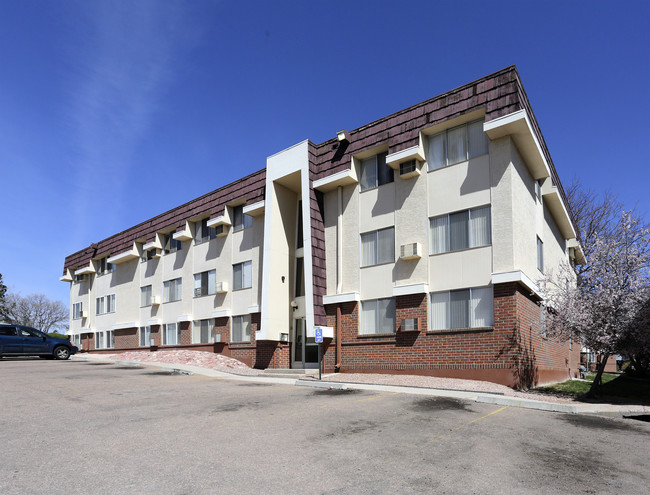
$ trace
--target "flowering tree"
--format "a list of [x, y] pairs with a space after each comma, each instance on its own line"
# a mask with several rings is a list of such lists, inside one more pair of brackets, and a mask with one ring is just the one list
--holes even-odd
[[59, 301], [53, 301], [41, 294], [34, 294], [23, 297], [17, 294], [10, 294], [6, 295], [6, 304], [4, 308], [0, 308], [0, 319], [4, 319], [8, 323], [19, 324], [37, 328], [45, 332], [57, 330], [65, 331], [67, 327], [67, 323], [69, 316], [68, 308], [64, 304]]
[[585, 346], [603, 356], [589, 394], [593, 396], [609, 356], [618, 352], [627, 352], [633, 355], [650, 344], [650, 334], [639, 325], [643, 318], [649, 295], [650, 232], [642, 223], [638, 216], [633, 216], [631, 212], [623, 212], [610, 231], [604, 234], [595, 231], [591, 237], [589, 248], [590, 255], [586, 267], [578, 276], [578, 284], [570, 282], [575, 279], [575, 268], [565, 264], [554, 278], [551, 274], [540, 283], [546, 297], [545, 305], [549, 308], [546, 323], [547, 335], [568, 339], [577, 339]]

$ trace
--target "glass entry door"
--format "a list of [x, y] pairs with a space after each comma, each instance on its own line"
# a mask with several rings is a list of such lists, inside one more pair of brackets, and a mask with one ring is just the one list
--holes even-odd
[[292, 368], [313, 369], [318, 369], [318, 345], [315, 341], [315, 337], [307, 337], [306, 332], [305, 318], [299, 318], [294, 320], [292, 340]]

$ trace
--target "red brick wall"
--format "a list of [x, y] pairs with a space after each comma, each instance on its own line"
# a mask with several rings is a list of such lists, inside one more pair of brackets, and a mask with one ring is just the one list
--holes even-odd
[[192, 322], [180, 322], [180, 345], [192, 345]]
[[[438, 376], [486, 380], [513, 386], [525, 387], [538, 383], [566, 379], [575, 368], [579, 354], [569, 352], [567, 343], [559, 344], [542, 338], [540, 334], [539, 307], [517, 283], [494, 286], [494, 326], [489, 328], [428, 332], [428, 294], [422, 294], [396, 297], [396, 316], [398, 331], [393, 335], [359, 335], [359, 304], [355, 302], [341, 304], [342, 348], [341, 372], [379, 372], [424, 374]], [[401, 332], [400, 325], [403, 318], [419, 318], [420, 326], [418, 332]], [[325, 353], [326, 368], [333, 368], [336, 358], [336, 334]], [[328, 305], [326, 309], [327, 325], [336, 328], [336, 305]]]
[[115, 340], [115, 349], [133, 348], [139, 346], [139, 336], [137, 328], [131, 328], [127, 329], [123, 329], [115, 330], [114, 334]]

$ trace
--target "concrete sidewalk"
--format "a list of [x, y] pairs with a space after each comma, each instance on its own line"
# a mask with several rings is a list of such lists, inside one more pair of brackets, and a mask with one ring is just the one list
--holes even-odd
[[452, 398], [480, 403], [539, 410], [544, 411], [577, 414], [597, 415], [611, 417], [621, 417], [631, 415], [650, 415], [650, 406], [634, 405], [600, 404], [587, 403], [567, 404], [505, 396], [491, 393], [406, 386], [398, 385], [379, 385], [345, 382], [327, 382], [327, 375], [323, 376], [323, 380], [317, 381], [267, 376], [255, 376], [241, 375], [189, 365], [166, 363], [112, 360], [96, 354], [73, 355], [71, 359], [77, 361], [99, 361], [132, 366], [155, 367], [172, 372], [186, 373], [237, 381], [290, 385], [338, 390], [353, 389], [361, 390]]

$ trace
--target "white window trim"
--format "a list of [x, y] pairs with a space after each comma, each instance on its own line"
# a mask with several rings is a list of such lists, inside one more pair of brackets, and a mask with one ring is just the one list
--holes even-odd
[[[252, 323], [250, 314], [246, 314], [244, 315], [238, 315], [232, 316], [231, 333], [231, 343], [250, 343], [252, 340]], [[235, 340], [234, 336], [235, 334], [235, 321], [241, 321], [248, 324], [248, 340]], [[242, 328], [242, 336], [246, 337], [245, 336], [244, 328]]]
[[[252, 281], [253, 277], [252, 272], [252, 260], [242, 262], [233, 264], [233, 291], [238, 290], [242, 290], [252, 288]], [[241, 274], [242, 274], [241, 286], [237, 287], [235, 275], [235, 266], [242, 266]], [[246, 285], [245, 274], [246, 272], [245, 267], [250, 266], [249, 274], [250, 272], [250, 278], [249, 285]]]
[[[360, 240], [360, 264], [361, 268], [386, 264], [395, 262], [395, 226], [390, 226], [390, 227], [379, 229], [372, 231], [361, 233], [359, 238]], [[392, 247], [393, 255], [392, 260], [384, 261], [379, 261], [379, 232], [387, 231], [388, 230], [392, 230], [393, 234], [393, 240]], [[364, 264], [363, 241], [363, 237], [374, 234], [374, 263]]]
[[[484, 328], [492, 328], [494, 325], [494, 295], [493, 286], [489, 285], [485, 286], [474, 287], [455, 289], [444, 291], [436, 291], [429, 293], [429, 325], [428, 332], [444, 332], [468, 330], [474, 330]], [[491, 299], [490, 297], [491, 319], [490, 324], [486, 326], [471, 326], [473, 307], [472, 309], [473, 291], [481, 289], [488, 289], [489, 287], [490, 291]], [[451, 328], [450, 293], [469, 290], [468, 312], [468, 326], [460, 328]], [[447, 327], [442, 329], [438, 328], [434, 329], [433, 326], [434, 319], [433, 314], [433, 296], [439, 294], [448, 294], [446, 311]]]

